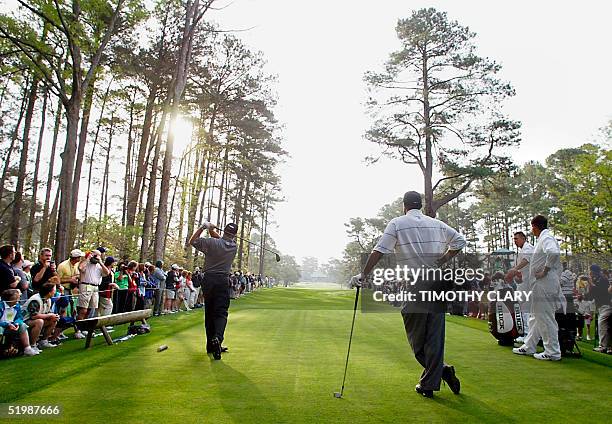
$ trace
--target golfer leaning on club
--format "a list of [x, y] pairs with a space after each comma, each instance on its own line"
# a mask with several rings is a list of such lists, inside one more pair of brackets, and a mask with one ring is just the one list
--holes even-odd
[[[362, 273], [352, 278], [354, 282], [359, 283], [365, 279], [384, 254], [395, 253], [398, 266], [419, 269], [429, 269], [439, 267], [457, 254], [466, 244], [465, 238], [455, 230], [443, 222], [425, 215], [420, 210], [422, 206], [421, 195], [414, 191], [406, 192], [403, 199], [405, 215], [392, 219], [387, 226], [383, 235], [369, 257]], [[445, 320], [445, 309], [443, 303], [419, 302], [407, 302], [401, 311], [408, 340], [417, 360], [424, 368], [415, 390], [424, 397], [433, 397], [433, 391], [439, 391], [441, 380], [446, 381], [453, 393], [458, 394], [460, 390], [460, 383], [455, 374], [454, 367], [444, 364]], [[417, 291], [444, 291], [444, 282], [421, 279], [412, 286]]]
[[[228, 350], [221, 345], [224, 339], [224, 333], [227, 323], [228, 311], [230, 303], [229, 286], [229, 275], [237, 250], [235, 239], [238, 228], [237, 223], [226, 224], [222, 238], [214, 229], [218, 228], [213, 224], [206, 222], [194, 232], [189, 241], [191, 245], [205, 254], [204, 277], [204, 285], [203, 289], [205, 309], [206, 352], [213, 354], [214, 359], [221, 360], [221, 353]], [[210, 237], [204, 238], [200, 236], [204, 230], [208, 230]]]

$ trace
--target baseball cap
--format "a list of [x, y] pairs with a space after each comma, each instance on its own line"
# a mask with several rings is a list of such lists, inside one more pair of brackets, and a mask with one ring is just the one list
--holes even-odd
[[109, 257], [106, 257], [105, 262], [104, 260], [105, 265], [110, 265], [116, 262], [115, 258], [111, 256], [107, 256]]
[[233, 223], [230, 223], [226, 225], [224, 229], [224, 232], [234, 235], [236, 235], [238, 231], [238, 227], [237, 224]]
[[75, 249], [70, 252], [70, 257], [73, 258], [82, 257], [86, 255], [79, 249]]
[[28, 260], [24, 260], [22, 265], [22, 269], [30, 267], [33, 265], [33, 262], [32, 262]]
[[403, 201], [405, 207], [407, 207], [421, 209], [422, 205], [422, 200], [421, 196], [418, 192], [414, 191], [409, 191], [404, 194]]
[[101, 247], [98, 247], [94, 250], [98, 250], [101, 254], [103, 254], [107, 251], [106, 250], [104, 247], [100, 246]]
[[179, 266], [176, 264], [172, 264], [171, 268], [174, 269], [179, 269]]

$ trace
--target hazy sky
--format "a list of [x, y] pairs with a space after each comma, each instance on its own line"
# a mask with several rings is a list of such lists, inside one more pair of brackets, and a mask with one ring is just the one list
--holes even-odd
[[511, 117], [523, 121], [523, 142], [513, 155], [518, 162], [544, 158], [559, 148], [579, 145], [593, 138], [601, 126], [612, 117], [612, 57], [610, 53], [612, 3], [601, 1], [569, 5], [563, 2], [527, 1], [502, 2], [480, 1], [364, 1], [330, 0], [323, 1], [235, 0], [229, 7], [210, 15], [225, 29], [256, 28], [237, 34], [253, 48], [262, 50], [268, 60], [267, 71], [279, 75], [277, 116], [285, 125], [285, 146], [292, 156], [281, 169], [286, 202], [278, 206], [275, 216], [277, 225], [271, 232], [282, 251], [299, 257], [314, 256], [323, 261], [330, 257], [339, 257], [347, 241], [344, 224], [351, 217], [375, 215], [379, 208], [411, 189], [422, 190], [422, 178], [416, 168], [387, 160], [373, 166], [365, 166], [364, 157], [379, 150], [362, 138], [370, 122], [364, 111], [365, 85], [362, 80], [364, 72], [378, 68], [398, 45], [394, 29], [398, 18], [408, 17], [413, 9], [434, 6], [475, 31], [481, 55], [491, 57], [503, 65], [502, 77], [511, 81], [518, 93], [505, 108]]
[[[500, 2], [482, 1], [407, 1], [309, 0], [220, 0], [218, 4], [229, 7], [209, 13], [208, 18], [218, 22], [223, 29], [255, 28], [236, 34], [252, 48], [263, 51], [268, 62], [267, 72], [279, 75], [276, 89], [279, 99], [275, 114], [284, 125], [284, 146], [291, 156], [280, 169], [286, 201], [277, 207], [271, 232], [281, 252], [299, 257], [315, 256], [322, 262], [331, 257], [340, 257], [347, 240], [344, 224], [351, 217], [373, 217], [381, 207], [411, 189], [422, 190], [422, 177], [415, 167], [389, 160], [370, 166], [364, 163], [365, 156], [378, 153], [378, 148], [364, 140], [363, 135], [370, 123], [364, 108], [366, 93], [363, 75], [366, 70], [377, 70], [399, 45], [395, 33], [396, 20], [411, 16], [412, 9], [434, 6], [478, 34], [476, 41], [480, 54], [494, 59], [503, 65], [502, 76], [514, 85], [518, 94], [507, 103], [506, 111], [513, 118], [523, 122], [522, 145], [512, 154], [517, 162], [543, 158], [560, 148], [576, 146], [593, 139], [599, 128], [612, 118], [612, 57], [610, 53], [612, 2], [591, 0], [585, 7], [577, 2], [529, 1]], [[0, 0], [10, 8], [16, 7], [16, 0]]]

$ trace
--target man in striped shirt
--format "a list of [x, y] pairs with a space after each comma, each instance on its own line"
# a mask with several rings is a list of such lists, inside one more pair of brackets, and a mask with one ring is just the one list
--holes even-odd
[[[425, 215], [420, 210], [422, 206], [421, 194], [411, 191], [405, 194], [403, 199], [405, 215], [395, 218], [390, 221], [378, 243], [371, 253], [363, 270], [355, 279], [361, 281], [370, 273], [384, 254], [395, 253], [398, 266], [402, 268], [427, 270], [438, 268], [457, 254], [466, 244], [465, 238], [455, 230], [443, 222]], [[445, 314], [443, 304], [430, 302], [406, 302], [402, 310], [403, 319], [408, 339], [417, 360], [424, 368], [419, 384], [414, 389], [424, 397], [433, 397], [433, 391], [439, 391], [442, 378], [446, 381], [453, 392], [458, 395], [461, 385], [455, 374], [454, 367], [444, 364]], [[412, 286], [418, 291], [441, 291], [445, 285], [443, 281], [430, 281], [421, 278]]]

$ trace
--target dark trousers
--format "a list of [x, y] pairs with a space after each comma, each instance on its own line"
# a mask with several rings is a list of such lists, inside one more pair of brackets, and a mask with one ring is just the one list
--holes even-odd
[[212, 274], [208, 273], [204, 275], [205, 281], [203, 289], [205, 310], [205, 325], [207, 341], [207, 350], [209, 350], [211, 341], [215, 336], [221, 343], [224, 339], [224, 334], [227, 323], [228, 311], [230, 303], [229, 288], [229, 276], [226, 274]]
[[445, 328], [445, 314], [442, 312], [413, 312], [401, 311], [408, 340], [413, 351], [415, 357], [424, 369], [420, 378], [420, 385], [425, 390], [439, 390], [445, 364], [443, 360], [444, 356]]
[[156, 288], [154, 292], [154, 314], [157, 315], [161, 314], [163, 303], [163, 289], [159, 288]]

